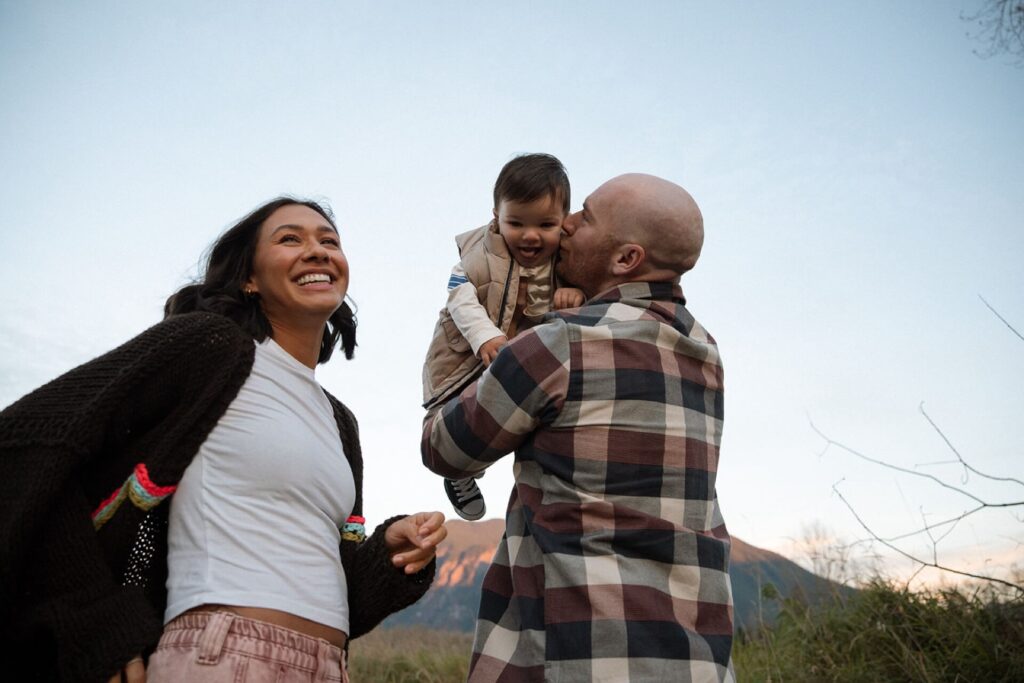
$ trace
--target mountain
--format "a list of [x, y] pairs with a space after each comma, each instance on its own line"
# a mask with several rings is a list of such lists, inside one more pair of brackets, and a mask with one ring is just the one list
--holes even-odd
[[783, 598], [799, 597], [810, 605], [820, 604], [837, 594], [843, 597], [850, 597], [856, 590], [821, 577], [776, 553], [750, 545], [733, 535], [730, 557], [730, 577], [732, 581], [736, 629], [752, 629], [761, 623], [772, 623], [777, 615], [780, 607], [778, 600], [762, 600], [762, 588], [770, 583]]
[[[480, 591], [484, 576], [504, 530], [504, 520], [494, 519], [473, 523], [457, 520], [447, 522], [449, 535], [439, 550], [437, 575], [431, 588], [419, 602], [385, 620], [383, 627], [419, 625], [437, 629], [471, 632], [475, 623]], [[799, 596], [813, 605], [836, 593], [849, 594], [852, 590], [811, 573], [779, 554], [753, 546], [733, 536], [732, 541], [730, 574], [732, 581], [737, 628], [754, 628], [759, 622], [771, 623], [778, 611], [778, 601], [761, 599], [763, 585], [771, 583], [783, 597]]]

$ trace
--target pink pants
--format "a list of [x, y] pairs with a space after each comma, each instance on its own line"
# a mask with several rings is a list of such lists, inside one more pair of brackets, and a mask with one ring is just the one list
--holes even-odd
[[158, 683], [187, 681], [201, 683], [275, 683], [348, 682], [344, 653], [337, 647], [321, 639], [305, 635], [289, 629], [225, 612], [202, 612], [181, 615], [166, 625], [160, 641], [147, 666], [147, 683]]

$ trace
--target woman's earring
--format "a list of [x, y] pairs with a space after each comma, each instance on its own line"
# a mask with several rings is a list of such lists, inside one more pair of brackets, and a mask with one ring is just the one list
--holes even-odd
[[255, 295], [255, 293], [251, 287], [247, 287], [244, 289], [244, 293], [247, 298], [253, 298]]

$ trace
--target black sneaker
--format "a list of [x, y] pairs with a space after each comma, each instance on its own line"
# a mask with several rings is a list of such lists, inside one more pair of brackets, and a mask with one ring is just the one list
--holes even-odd
[[448, 497], [457, 514], [464, 519], [470, 521], [478, 520], [483, 517], [486, 511], [486, 505], [480, 490], [474, 478], [455, 480], [444, 478], [444, 487]]

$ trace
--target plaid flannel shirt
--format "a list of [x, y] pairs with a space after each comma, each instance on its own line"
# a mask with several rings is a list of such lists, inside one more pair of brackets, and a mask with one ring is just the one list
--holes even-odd
[[668, 283], [627, 283], [594, 298], [581, 308], [550, 314], [547, 322], [518, 336], [499, 355], [478, 382], [425, 422], [422, 449], [424, 464], [439, 474], [457, 479], [480, 471], [515, 450], [515, 484], [506, 515], [506, 530], [484, 581], [469, 681], [732, 681], [733, 604], [728, 573], [729, 537], [719, 510], [715, 487], [723, 412], [723, 374], [716, 343], [686, 310], [679, 286]]

